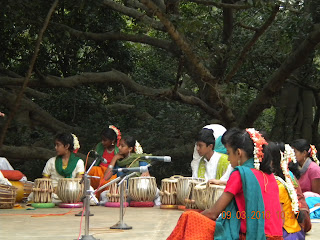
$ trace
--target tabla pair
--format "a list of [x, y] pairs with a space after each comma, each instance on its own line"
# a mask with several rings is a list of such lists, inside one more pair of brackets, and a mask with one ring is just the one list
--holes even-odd
[[187, 209], [198, 209], [203, 210], [209, 208], [214, 204], [224, 191], [225, 186], [210, 184], [206, 183], [204, 179], [198, 178], [187, 177], [179, 176], [172, 176], [171, 178], [163, 179], [161, 186], [161, 208], [172, 208], [174, 209], [180, 207], [177, 205], [182, 204]]
[[[123, 182], [124, 186], [126, 190], [128, 185], [128, 195], [131, 199], [130, 204], [131, 207], [153, 207], [154, 205], [153, 201], [156, 195], [157, 191], [156, 181], [155, 177], [133, 177], [128, 180]], [[110, 185], [109, 192], [107, 193], [108, 201], [104, 206], [111, 207], [120, 207], [120, 186], [118, 186], [116, 182]], [[124, 193], [124, 197], [126, 200], [127, 195], [125, 190]]]
[[[59, 199], [63, 202], [59, 204], [59, 207], [64, 207], [68, 208], [81, 207], [83, 206], [82, 202], [79, 202], [83, 194], [84, 189], [84, 185], [80, 183], [81, 178], [64, 178], [58, 180], [58, 184], [57, 186], [56, 193]], [[52, 197], [55, 192], [52, 185], [52, 179], [44, 178], [39, 178], [35, 180], [34, 188], [32, 189], [33, 195], [33, 200], [35, 204], [32, 204], [32, 206], [39, 207], [52, 207], [55, 205], [52, 201]]]

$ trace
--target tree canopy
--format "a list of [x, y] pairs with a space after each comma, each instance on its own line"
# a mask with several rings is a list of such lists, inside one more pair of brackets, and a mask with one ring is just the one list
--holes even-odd
[[[40, 1], [4, 0], [0, 18], [1, 33], [0, 38], [0, 110], [8, 115], [0, 120], [4, 142], [0, 144], [0, 153], [34, 178], [40, 174], [45, 161], [54, 154], [52, 141], [55, 134], [62, 131], [73, 132], [78, 136], [82, 147], [79, 151], [84, 155], [100, 141], [100, 131], [110, 124], [117, 126], [124, 134], [132, 135], [138, 139], [146, 152], [171, 155], [175, 161], [168, 167], [160, 167], [156, 174], [166, 176], [175, 173], [188, 174], [195, 135], [207, 123], [219, 123], [227, 127], [254, 127], [266, 131], [272, 140], [288, 142], [296, 138], [305, 138], [320, 147], [319, 127], [320, 109], [319, 53], [320, 29], [320, 3], [315, 0], [306, 1], [300, 0], [152, 0], [66, 0], [58, 2], [44, 32], [34, 66], [30, 68], [33, 54], [48, 12], [54, 1]], [[15, 101], [23, 84], [27, 78], [28, 69], [33, 70], [11, 124], [6, 126], [15, 106]], [[36, 168], [29, 169], [34, 160]]]

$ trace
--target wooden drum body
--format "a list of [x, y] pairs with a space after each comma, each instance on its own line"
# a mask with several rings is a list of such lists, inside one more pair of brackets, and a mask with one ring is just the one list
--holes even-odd
[[26, 182], [20, 181], [10, 181], [11, 185], [17, 188], [16, 201], [17, 202], [26, 202], [29, 195], [32, 191], [32, 189], [34, 185], [34, 183], [29, 181], [24, 181]]
[[167, 179], [162, 179], [161, 184], [160, 196], [161, 204], [164, 205], [177, 205], [177, 184], [178, 180], [177, 179], [165, 178]]
[[186, 199], [190, 199], [189, 198], [190, 193], [192, 193], [192, 186], [193, 188], [194, 184], [190, 184], [191, 180], [192, 181], [195, 183], [200, 183], [205, 181], [205, 180], [201, 178], [184, 177], [178, 179], [177, 188], [177, 198], [179, 202], [183, 205], [186, 205]]
[[153, 201], [156, 195], [157, 190], [156, 181], [155, 177], [134, 177], [129, 179], [129, 187], [128, 193], [131, 198], [135, 201], [144, 202]]
[[78, 203], [83, 195], [84, 189], [84, 184], [80, 184], [81, 178], [64, 178], [58, 180], [57, 190], [57, 194], [60, 199], [63, 203]]
[[205, 183], [201, 183], [194, 187], [195, 197], [195, 202], [199, 209], [203, 210], [211, 208], [214, 204], [220, 197], [224, 191], [225, 187], [224, 185], [218, 185]]
[[0, 209], [10, 209], [14, 207], [16, 196], [16, 192], [17, 188], [13, 186], [8, 185], [0, 184]]
[[[109, 188], [109, 193], [107, 193], [108, 198], [108, 202], [120, 202], [120, 186], [116, 185], [119, 183], [112, 183]], [[127, 185], [127, 181], [125, 181], [121, 184], [123, 184], [124, 192], [123, 194], [124, 198], [124, 203], [126, 200], [127, 195], [126, 193]]]
[[32, 190], [33, 194], [34, 194], [33, 198], [35, 203], [47, 203], [52, 202], [52, 194], [53, 192], [52, 179], [46, 178], [37, 178], [39, 179], [35, 179], [34, 187]]

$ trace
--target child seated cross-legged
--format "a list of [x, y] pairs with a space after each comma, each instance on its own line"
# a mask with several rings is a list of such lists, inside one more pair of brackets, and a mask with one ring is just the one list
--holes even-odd
[[187, 212], [183, 213], [171, 235], [166, 239], [171, 240], [194, 240], [199, 239], [203, 240], [220, 239], [253, 239], [257, 240], [264, 239], [283, 239], [282, 234], [282, 219], [277, 216], [277, 212], [281, 212], [278, 186], [270, 167], [271, 159], [270, 154], [266, 148], [267, 143], [260, 133], [253, 128], [243, 131], [234, 128], [227, 131], [222, 138], [222, 143], [226, 146], [230, 162], [234, 170], [231, 174], [224, 192], [215, 204], [211, 208], [206, 210], [201, 213], [193, 212]]

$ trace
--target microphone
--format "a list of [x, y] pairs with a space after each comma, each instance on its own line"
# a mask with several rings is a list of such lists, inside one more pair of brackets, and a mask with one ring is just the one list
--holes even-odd
[[148, 167], [151, 166], [149, 163], [149, 165], [137, 167], [129, 168], [119, 168], [111, 170], [113, 171], [113, 173], [121, 172], [125, 173], [134, 172], [142, 172], [140, 173], [146, 172], [148, 171]]
[[154, 161], [160, 161], [167, 162], [171, 162], [171, 157], [169, 156], [150, 156], [146, 155], [148, 156], [142, 156], [141, 159], [144, 159]]
[[96, 158], [102, 162], [103, 163], [107, 164], [108, 163], [107, 160], [100, 155], [95, 151], [94, 150], [95, 158]]

